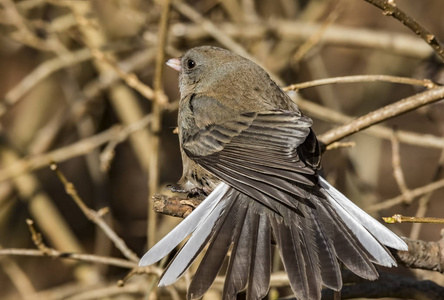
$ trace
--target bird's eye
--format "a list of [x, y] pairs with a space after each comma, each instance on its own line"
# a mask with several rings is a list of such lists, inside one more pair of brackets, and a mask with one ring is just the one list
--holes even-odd
[[195, 61], [194, 61], [190, 59], [188, 59], [186, 63], [188, 68], [189, 69], [193, 69], [196, 65]]

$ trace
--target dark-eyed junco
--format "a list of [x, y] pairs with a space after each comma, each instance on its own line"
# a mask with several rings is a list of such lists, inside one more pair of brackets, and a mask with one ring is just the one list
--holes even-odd
[[223, 299], [236, 299], [237, 293], [246, 289], [247, 299], [261, 299], [268, 293], [271, 269], [271, 249], [273, 240], [277, 246], [295, 296], [301, 300], [320, 299], [322, 285], [340, 291], [342, 283], [339, 261], [356, 274], [367, 279], [376, 279], [378, 275], [373, 263], [389, 267], [397, 264], [385, 246], [405, 251], [408, 247], [400, 238], [360, 209], [318, 175], [321, 158], [319, 143], [311, 129], [312, 120], [301, 113], [295, 103], [273, 82], [265, 71], [254, 63], [236, 54], [220, 48], [204, 46], [190, 49], [180, 59], [171, 59], [166, 63], [179, 71], [180, 97], [178, 124], [183, 163], [183, 175], [180, 182], [185, 190], [201, 192], [208, 195], [201, 205], [156, 245], [145, 254], [139, 265], [150, 265], [164, 257], [189, 235], [189, 239], [168, 266], [160, 280], [159, 285], [172, 284], [183, 274], [202, 250], [209, 246], [189, 286], [188, 299], [200, 298], [213, 283], [229, 250], [231, 254], [225, 280]]

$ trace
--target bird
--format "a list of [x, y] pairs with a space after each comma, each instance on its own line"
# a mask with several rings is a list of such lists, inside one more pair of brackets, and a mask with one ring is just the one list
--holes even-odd
[[360, 277], [370, 280], [379, 278], [374, 264], [389, 267], [396, 266], [396, 262], [387, 247], [399, 250], [407, 250], [407, 245], [402, 239], [362, 210], [320, 176], [321, 162], [321, 147], [312, 129], [312, 120], [301, 112], [295, 102], [272, 80], [267, 72], [255, 63], [228, 50], [212, 46], [199, 46], [186, 51], [181, 57], [168, 60], [167, 65], [179, 71], [179, 90], [178, 133], [184, 172], [179, 182], [184, 192], [207, 196], [200, 205], [141, 258], [139, 265], [145, 266], [153, 264], [165, 257], [189, 236], [186, 242], [167, 266], [159, 281], [159, 286], [171, 285], [179, 279], [202, 251], [206, 250], [188, 288], [187, 299], [197, 299], [205, 294], [219, 273], [229, 252], [222, 299], [236, 299], [239, 293], [246, 290], [246, 299], [256, 300], [266, 297], [270, 286], [272, 248], [277, 247], [294, 296], [300, 300], [320, 300], [323, 286], [336, 291], [342, 289], [341, 264]]

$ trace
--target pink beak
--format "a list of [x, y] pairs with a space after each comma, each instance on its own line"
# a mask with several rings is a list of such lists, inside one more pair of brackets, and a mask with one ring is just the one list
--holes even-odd
[[181, 69], [181, 62], [179, 58], [171, 58], [173, 59], [169, 59], [166, 63], [168, 66], [176, 70], [176, 71], [180, 71]]

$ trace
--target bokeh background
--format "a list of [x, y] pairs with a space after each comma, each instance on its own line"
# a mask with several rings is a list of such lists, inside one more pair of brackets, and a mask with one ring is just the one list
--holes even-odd
[[[155, 84], [156, 57], [162, 36], [158, 32], [164, 1], [132, 0], [20, 0], [0, 0], [0, 244], [2, 248], [35, 248], [25, 219], [33, 219], [47, 246], [62, 251], [88, 253], [106, 256], [123, 257], [98, 227], [88, 220], [68, 194], [58, 177], [49, 167], [49, 162], [55, 159], [62, 173], [73, 183], [84, 202], [92, 209], [110, 208], [104, 219], [139, 257], [147, 250], [147, 231], [151, 243], [165, 235], [181, 219], [148, 213], [152, 193], [168, 194], [166, 186], [177, 182], [182, 171], [177, 138], [175, 132], [178, 100], [177, 73], [169, 68], [164, 70], [161, 80], [168, 104], [162, 104], [159, 97], [151, 97], [132, 87], [131, 73], [152, 89]], [[203, 0], [199, 1], [172, 1], [165, 50], [165, 59], [179, 56], [192, 46], [215, 45], [250, 55], [272, 74], [273, 78], [282, 86], [316, 79], [340, 76], [380, 74], [429, 79], [444, 83], [442, 65], [427, 44], [398, 22], [365, 1], [289, 0]], [[128, 269], [55, 258], [2, 255], [0, 259], [0, 299], [145, 299], [152, 279], [146, 275], [133, 276], [127, 284], [140, 283], [134, 291], [116, 289], [116, 282], [128, 273]], [[325, 177], [363, 208], [402, 194], [393, 174], [391, 141], [362, 132], [344, 140], [356, 142], [355, 147], [327, 151], [323, 160]], [[301, 90], [301, 96], [327, 108], [349, 116], [359, 116], [421, 91], [421, 87], [388, 83], [354, 83], [333, 85]], [[442, 178], [443, 149], [400, 142], [400, 163], [407, 188], [414, 189]], [[393, 129], [444, 137], [444, 103], [434, 104], [387, 121], [383, 125]], [[440, 39], [444, 41], [443, 0], [397, 0], [396, 4]], [[444, 217], [443, 189], [383, 210], [371, 212], [377, 218], [396, 214]], [[430, 241], [439, 240], [442, 225], [421, 225], [398, 224], [388, 226], [400, 235]], [[109, 135], [101, 142], [97, 143], [103, 133], [112, 128], [118, 131], [151, 113], [153, 122], [128, 136]], [[430, 279], [443, 286], [443, 274], [399, 268], [395, 271], [420, 279]], [[321, 134], [338, 125], [314, 113], [306, 112], [314, 119], [314, 132]], [[160, 289], [149, 297], [169, 300], [175, 294]], [[206, 299], [218, 299], [220, 290], [214, 289]], [[177, 295], [182, 300], [188, 273]], [[273, 291], [282, 296], [288, 294], [288, 289], [283, 288]], [[80, 141], [83, 148], [70, 147]], [[103, 154], [115, 153], [111, 160]]]

